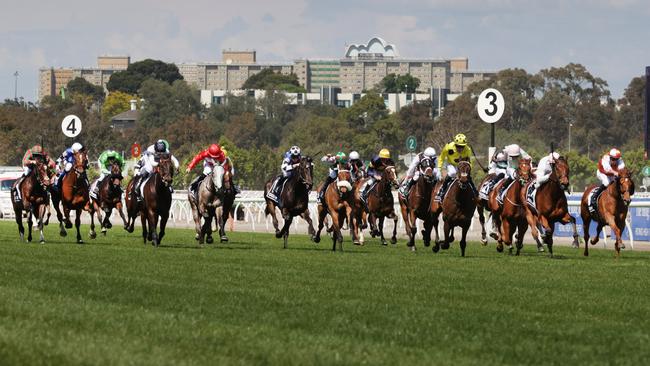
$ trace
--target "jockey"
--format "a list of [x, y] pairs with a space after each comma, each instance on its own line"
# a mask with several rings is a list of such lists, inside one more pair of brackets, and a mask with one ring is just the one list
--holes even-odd
[[118, 164], [121, 171], [124, 167], [124, 160], [121, 154], [113, 150], [106, 150], [99, 156], [98, 161], [101, 173], [94, 185], [92, 193], [96, 199], [99, 194], [99, 190], [104, 178], [111, 173], [110, 169], [114, 163]]
[[153, 173], [154, 169], [158, 164], [161, 155], [170, 155], [174, 169], [179, 169], [179, 161], [170, 153], [169, 144], [165, 139], [158, 139], [155, 144], [151, 145], [145, 150], [141, 159], [134, 168], [136, 172], [136, 176], [138, 179], [134, 192], [138, 201], [138, 202], [142, 201], [142, 197], [140, 191], [142, 183]]
[[435, 149], [432, 147], [427, 147], [424, 151], [416, 155], [414, 159], [411, 162], [407, 171], [405, 179], [398, 192], [404, 197], [407, 197], [411, 187], [420, 178], [420, 171], [419, 166], [423, 161], [428, 160], [430, 161], [430, 166], [433, 170], [434, 179], [438, 180], [441, 178], [440, 171], [437, 167], [437, 155]]
[[71, 170], [75, 161], [75, 154], [82, 151], [86, 150], [84, 146], [80, 143], [74, 142], [71, 147], [65, 150], [57, 160], [60, 170], [57, 182], [57, 186], [60, 190], [63, 180], [64, 176]]
[[329, 165], [329, 173], [321, 189], [318, 193], [317, 197], [317, 201], [320, 203], [330, 183], [331, 183], [337, 179], [339, 168], [348, 169], [347, 157], [344, 152], [339, 152], [335, 155], [327, 154], [321, 158], [321, 162]]
[[[441, 170], [444, 166], [447, 172], [447, 175], [443, 181], [443, 184], [435, 199], [436, 202], [441, 202], [451, 182], [456, 178], [457, 172], [457, 166], [460, 161], [468, 161], [471, 168], [471, 162], [470, 158], [473, 153], [471, 148], [467, 143], [467, 139], [465, 135], [460, 133], [455, 136], [454, 141], [453, 141], [444, 146], [438, 161], [438, 169]], [[476, 194], [476, 189], [472, 181], [470, 175], [469, 182], [472, 189]]]
[[366, 172], [365, 171], [365, 167], [364, 162], [360, 158], [360, 154], [356, 151], [351, 151], [349, 155], [349, 164], [350, 164], [352, 180], [355, 181], [365, 176]]
[[37, 163], [37, 160], [40, 160], [47, 164], [48, 169], [55, 169], [56, 164], [48, 155], [38, 143], [31, 148], [27, 150], [23, 157], [22, 161], [23, 173], [18, 179], [18, 181], [15, 185], [16, 194], [15, 196], [16, 202], [20, 202], [22, 199], [20, 190], [20, 186], [25, 177], [27, 177], [31, 172], [33, 165]]
[[301, 149], [297, 146], [293, 145], [285, 154], [281, 166], [282, 175], [275, 179], [273, 184], [267, 195], [270, 199], [274, 200], [279, 203], [282, 186], [283, 186], [285, 181], [290, 178], [293, 174], [293, 170], [299, 166], [302, 157], [301, 154]]
[[391, 159], [389, 150], [385, 148], [380, 150], [379, 154], [374, 156], [371, 161], [369, 167], [367, 171], [368, 179], [365, 183], [360, 197], [364, 204], [367, 204], [367, 196], [370, 190], [375, 185], [376, 181], [381, 180], [381, 175], [384, 169], [388, 166], [395, 165]]
[[190, 191], [196, 196], [198, 186], [203, 179], [208, 175], [212, 173], [215, 165], [222, 166], [227, 172], [228, 168], [228, 162], [225, 154], [218, 144], [211, 144], [208, 148], [202, 151], [193, 158], [186, 169], [186, 173], [189, 173], [199, 162], [203, 161], [203, 172], [195, 178], [190, 184]]
[[553, 152], [548, 155], [544, 157], [539, 161], [535, 174], [536, 174], [536, 178], [533, 185], [534, 189], [538, 188], [549, 180], [551, 173], [552, 175], [553, 169], [552, 164], [561, 157], [558, 152]]
[[514, 177], [514, 169], [511, 168], [508, 163], [508, 156], [504, 152], [500, 152], [490, 161], [489, 167], [488, 174], [492, 174], [495, 176], [487, 181], [482, 185], [479, 193], [482, 199], [487, 199], [487, 196], [494, 186], [501, 180], [506, 177]]
[[598, 169], [596, 174], [601, 184], [600, 186], [595, 188], [591, 196], [591, 201], [589, 205], [589, 210], [594, 214], [596, 207], [595, 202], [600, 194], [618, 177], [619, 171], [625, 167], [625, 164], [622, 158], [622, 155], [620, 150], [616, 148], [612, 148], [609, 153], [604, 155], [600, 160], [598, 164]]

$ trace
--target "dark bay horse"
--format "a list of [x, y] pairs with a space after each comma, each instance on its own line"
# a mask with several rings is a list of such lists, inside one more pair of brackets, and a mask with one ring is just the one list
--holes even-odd
[[[74, 152], [74, 165], [70, 172], [66, 173], [61, 184], [61, 192], [52, 193], [52, 199], [59, 223], [61, 236], [67, 236], [66, 228], [71, 228], [72, 224], [70, 221], [70, 211], [73, 210], [76, 212], [75, 224], [77, 235], [76, 239], [79, 244], [83, 243], [80, 232], [81, 214], [84, 211], [88, 211], [91, 217], [91, 221], [89, 237], [93, 240], [96, 236], [94, 221], [94, 206], [90, 203], [89, 192], [89, 185], [86, 175], [86, 171], [88, 164], [88, 159], [85, 151]], [[60, 201], [62, 205], [64, 214], [62, 216], [59, 206]]]
[[[444, 241], [440, 243], [437, 239], [433, 249], [435, 253], [441, 248], [446, 250], [454, 240], [453, 232], [455, 227], [461, 227], [462, 233], [460, 242], [461, 256], [465, 257], [466, 241], [466, 235], [470, 227], [476, 206], [476, 199], [472, 187], [470, 186], [471, 166], [469, 162], [461, 160], [458, 164], [458, 177], [453, 180], [450, 184], [447, 192], [441, 203], [431, 200], [431, 211], [434, 216], [434, 225], [436, 233], [436, 239], [438, 238], [437, 227], [437, 216], [442, 213], [444, 225]], [[431, 196], [435, 195], [440, 188], [438, 184]]]
[[[517, 232], [516, 241], [516, 255], [519, 255], [523, 245], [523, 240], [528, 227], [526, 218], [525, 201], [522, 201], [521, 192], [527, 183], [534, 177], [531, 171], [531, 159], [519, 159], [519, 165], [516, 174], [516, 178], [509, 186], [504, 194], [503, 203], [499, 211], [500, 213], [501, 231], [500, 239], [497, 245], [497, 251], [502, 252], [505, 244], [511, 254], [513, 249], [512, 244], [515, 231]], [[500, 187], [495, 187], [494, 191], [498, 191], [490, 199], [499, 202], [495, 199]]]
[[[583, 194], [581, 202], [581, 215], [583, 222], [583, 226], [585, 245], [584, 256], [588, 256], [588, 251], [589, 243], [594, 245], [599, 241], [599, 237], [604, 226], [609, 225], [616, 237], [615, 245], [616, 257], [620, 257], [620, 249], [625, 247], [620, 236], [625, 227], [625, 222], [630, 202], [635, 189], [634, 183], [631, 177], [631, 173], [626, 167], [620, 170], [614, 182], [607, 187], [598, 198], [598, 208], [596, 216], [591, 214], [588, 206], [589, 202], [588, 199], [590, 194], [597, 186], [590, 186]], [[596, 235], [589, 242], [589, 228], [592, 219], [597, 223]]]
[[[147, 240], [151, 240], [153, 246], [158, 247], [164, 237], [166, 224], [168, 219], [172, 201], [172, 195], [171, 186], [174, 174], [174, 168], [170, 154], [162, 154], [158, 160], [158, 164], [154, 169], [153, 173], [143, 185], [143, 207], [141, 219], [143, 230], [143, 240], [146, 245]], [[159, 225], [160, 230], [158, 232], [158, 220], [160, 220]]]
[[[398, 218], [394, 208], [394, 200], [392, 192], [392, 188], [399, 188], [395, 166], [390, 165], [385, 167], [381, 173], [381, 177], [372, 189], [367, 194], [367, 212], [368, 216], [367, 220], [373, 237], [380, 236], [382, 245], [387, 245], [383, 230], [384, 221], [387, 217], [394, 221], [393, 233], [390, 240], [392, 245], [397, 243], [397, 230]], [[361, 201], [361, 190], [362, 184], [356, 184], [355, 189], [354, 199], [356, 202], [354, 207], [364, 207]], [[363, 221], [360, 219], [354, 224], [355, 228], [359, 227], [358, 223]], [[358, 213], [354, 215], [358, 218], [363, 217]], [[367, 181], [368, 177], [363, 180]]]
[[338, 241], [341, 250], [343, 250], [343, 239], [341, 229], [345, 220], [347, 220], [353, 237], [354, 244], [360, 244], [355, 235], [354, 227], [355, 223], [352, 216], [352, 204], [353, 194], [351, 182], [352, 178], [350, 171], [345, 169], [339, 169], [336, 181], [330, 184], [324, 194], [323, 202], [318, 205], [318, 227], [314, 240], [317, 244], [320, 240], [320, 233], [324, 226], [324, 221], [327, 214], [329, 214], [332, 220], [332, 235], [333, 245], [332, 250], [336, 252], [336, 245]]
[[[192, 210], [196, 233], [195, 239], [202, 245], [206, 240], [208, 244], [213, 243], [212, 232], [212, 221], [214, 220], [219, 230], [220, 242], [227, 242], [228, 238], [225, 231], [225, 226], [234, 203], [236, 193], [234, 189], [231, 173], [222, 166], [215, 165], [212, 173], [207, 175], [201, 182], [198, 188], [196, 197], [188, 188], [188, 197]], [[222, 208], [221, 213], [221, 217], [218, 217], [217, 210], [218, 206]], [[203, 218], [203, 224], [200, 223]]]
[[24, 227], [22, 221], [22, 215], [23, 211], [28, 211], [28, 234], [27, 241], [32, 242], [32, 232], [33, 224], [32, 217], [36, 218], [38, 222], [38, 227], [40, 234], [40, 244], [45, 242], [43, 233], [44, 219], [50, 203], [50, 197], [48, 191], [51, 181], [47, 171], [47, 163], [38, 158], [33, 166], [32, 164], [30, 173], [23, 179], [20, 188], [20, 203], [16, 199], [16, 185], [20, 180], [16, 180], [12, 188], [12, 200], [16, 223], [17, 223], [21, 241], [24, 241]]
[[[555, 223], [572, 224], [574, 233], [573, 236], [574, 239], [573, 246], [577, 247], [579, 243], [575, 218], [569, 214], [565, 192], [569, 186], [569, 169], [568, 162], [566, 157], [560, 156], [552, 165], [552, 172], [548, 181], [540, 186], [535, 194], [535, 207], [532, 207], [528, 204], [525, 205], [527, 222], [531, 229], [532, 235], [539, 247], [542, 243], [539, 241], [540, 235], [540, 228], [543, 232], [541, 241], [547, 245], [551, 258], [553, 255], [552, 249], [553, 243], [553, 235]], [[526, 197], [529, 186], [534, 183], [531, 181], [520, 192], [522, 202], [527, 202]]]
[[423, 159], [420, 163], [418, 167], [420, 175], [418, 180], [415, 185], [411, 188], [406, 199], [400, 195], [398, 197], [407, 235], [409, 236], [408, 247], [415, 252], [415, 240], [417, 229], [417, 218], [423, 221], [424, 227], [421, 233], [426, 247], [430, 246], [431, 237], [431, 233], [433, 226], [433, 216], [430, 210], [430, 206], [435, 180], [433, 168], [433, 159]]
[[[105, 236], [108, 228], [109, 230], [112, 226], [110, 218], [113, 208], [117, 210], [124, 223], [124, 228], [128, 229], [128, 223], [123, 211], [122, 202], [122, 193], [121, 182], [123, 178], [120, 166], [118, 163], [113, 163], [110, 169], [110, 173], [101, 183], [96, 201], [92, 196], [90, 197], [99, 222], [101, 226], [101, 231]], [[101, 213], [101, 212], [103, 211], [105, 215], [103, 219]]]
[[[276, 205], [267, 195], [273, 184], [274, 178], [269, 179], [265, 185], [264, 196], [266, 204], [265, 211], [265, 215], [271, 215], [275, 232], [276, 238], [284, 237], [284, 248], [287, 249], [287, 244], [290, 226], [294, 216], [300, 216], [308, 222], [309, 228], [309, 233], [313, 235], [314, 229], [308, 208], [309, 200], [309, 194], [313, 185], [313, 162], [311, 157], [303, 156], [300, 160], [299, 166], [295, 169], [293, 175], [286, 181], [280, 197], [281, 207]], [[280, 209], [284, 220], [283, 229], [279, 229], [278, 219], [275, 211], [276, 207]]]
[[139, 215], [144, 215], [143, 208], [144, 210], [144, 203], [137, 200], [136, 195], [134, 191], [136, 184], [137, 178], [135, 175], [129, 182], [126, 189], [125, 194], [125, 202], [127, 213], [127, 223], [124, 229], [130, 233], [132, 233], [134, 230], [135, 221]]

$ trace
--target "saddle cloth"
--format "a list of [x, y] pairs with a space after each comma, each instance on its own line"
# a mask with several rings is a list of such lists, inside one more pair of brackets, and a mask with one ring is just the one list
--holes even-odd
[[513, 180], [508, 186], [501, 190], [497, 197], [497, 202], [502, 205], [505, 197], [510, 188], [514, 185], [515, 181]]
[[531, 208], [536, 212], [537, 212], [536, 207], [536, 198], [535, 198], [537, 190], [534, 184], [530, 184], [527, 188], [527, 192], [526, 197], [528, 206]]
[[277, 205], [280, 206], [280, 199], [281, 195], [284, 190], [285, 185], [288, 179], [283, 179], [282, 185], [277, 183], [284, 177], [280, 176], [277, 176], [274, 180], [270, 190], [267, 193], [266, 197], [272, 201]]

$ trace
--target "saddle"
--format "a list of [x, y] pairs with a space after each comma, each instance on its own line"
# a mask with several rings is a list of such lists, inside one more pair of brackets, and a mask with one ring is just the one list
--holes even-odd
[[279, 174], [274, 180], [270, 190], [267, 193], [266, 197], [270, 200], [274, 202], [278, 207], [281, 207], [280, 198], [285, 187], [286, 183], [288, 179]]
[[506, 195], [509, 190], [514, 184], [516, 181], [517, 180], [512, 180], [507, 186], [503, 184], [497, 196], [497, 202], [501, 205], [503, 205], [504, 199]]
[[598, 218], [599, 217], [598, 212], [598, 204], [599, 198], [606, 189], [600, 189], [600, 187], [594, 187], [589, 194], [587, 199], [589, 212], [591, 213], [594, 218]]
[[537, 189], [535, 188], [535, 184], [530, 184], [527, 188], [526, 197], [526, 201], [530, 208], [535, 212], [537, 212], [536, 205], [536, 195]]

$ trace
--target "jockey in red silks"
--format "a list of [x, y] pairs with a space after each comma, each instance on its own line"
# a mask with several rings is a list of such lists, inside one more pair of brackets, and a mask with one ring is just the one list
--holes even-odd
[[595, 202], [600, 194], [618, 177], [619, 171], [625, 167], [625, 163], [622, 159], [622, 154], [620, 150], [616, 148], [612, 148], [609, 153], [604, 155], [600, 160], [598, 164], [598, 169], [596, 174], [601, 184], [599, 187], [595, 188], [591, 196], [591, 201], [588, 208], [595, 213]]
[[218, 144], [211, 144], [208, 148], [202, 151], [193, 158], [187, 167], [186, 172], [189, 173], [199, 162], [203, 161], [203, 169], [202, 173], [194, 179], [190, 185], [190, 191], [196, 196], [198, 186], [205, 177], [213, 172], [213, 168], [218, 165], [223, 167], [225, 171], [230, 171], [230, 161]]

